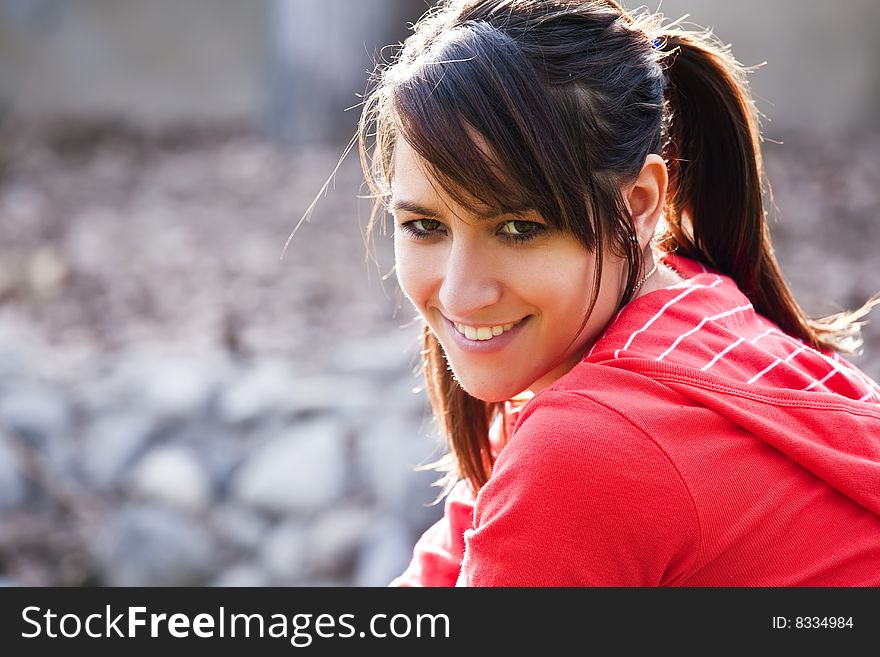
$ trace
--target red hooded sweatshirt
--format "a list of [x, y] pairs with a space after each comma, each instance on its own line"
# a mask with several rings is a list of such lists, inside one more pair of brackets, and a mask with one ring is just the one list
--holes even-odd
[[757, 313], [731, 280], [685, 258], [667, 254], [663, 260], [686, 279], [680, 284], [644, 295], [623, 308], [580, 364], [506, 417], [513, 432], [499, 452], [490, 479], [475, 498], [466, 482], [460, 481], [445, 500], [445, 516], [420, 537], [408, 569], [390, 583], [396, 586], [880, 586], [880, 387], [843, 358], [810, 348]]

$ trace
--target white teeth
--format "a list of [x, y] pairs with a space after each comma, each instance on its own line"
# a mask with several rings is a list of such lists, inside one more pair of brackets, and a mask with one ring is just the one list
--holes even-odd
[[489, 327], [481, 327], [477, 328], [458, 323], [455, 324], [456, 329], [466, 337], [471, 340], [478, 340], [483, 341], [491, 339], [513, 328], [518, 322]]

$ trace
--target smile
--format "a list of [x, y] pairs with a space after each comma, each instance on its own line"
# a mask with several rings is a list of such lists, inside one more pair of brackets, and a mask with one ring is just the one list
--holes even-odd
[[483, 341], [490, 340], [510, 330], [520, 322], [516, 322], [486, 327], [475, 327], [456, 322], [454, 325], [456, 330], [470, 340], [474, 340]]

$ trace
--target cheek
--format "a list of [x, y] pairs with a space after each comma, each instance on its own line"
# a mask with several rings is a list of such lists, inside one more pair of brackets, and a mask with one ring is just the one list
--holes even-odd
[[[566, 343], [578, 332], [592, 300], [596, 261], [595, 256], [580, 249], [559, 250], [556, 258], [540, 267], [532, 267], [531, 271], [538, 273], [528, 284], [534, 292], [533, 298], [541, 310], [554, 337]], [[606, 255], [604, 259], [600, 286], [595, 304], [580, 337], [581, 341], [590, 340], [606, 325], [616, 311], [620, 291], [618, 262]]]
[[532, 271], [537, 273], [530, 282], [530, 286], [542, 300], [542, 305], [546, 310], [547, 314], [552, 315], [555, 321], [570, 320], [575, 317], [582, 318], [588, 308], [592, 292], [594, 269], [593, 258], [577, 252], [564, 258], [559, 258], [540, 267], [533, 267]]
[[396, 233], [394, 241], [395, 263], [395, 271], [399, 286], [405, 294], [416, 307], [423, 308], [431, 294], [432, 286], [431, 282], [432, 276], [430, 263], [423, 249], [419, 249], [419, 245], [413, 245], [410, 241]]

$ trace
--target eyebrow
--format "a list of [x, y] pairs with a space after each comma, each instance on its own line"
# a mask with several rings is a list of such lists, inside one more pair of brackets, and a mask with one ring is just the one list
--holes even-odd
[[395, 199], [392, 205], [392, 211], [403, 211], [415, 214], [419, 214], [431, 217], [437, 217], [440, 213], [434, 210], [421, 205], [413, 201], [405, 200], [399, 200]]
[[[428, 217], [440, 217], [441, 213], [434, 209], [422, 205], [417, 202], [403, 199], [395, 199], [391, 206], [392, 211], [402, 211], [422, 215]], [[527, 214], [527, 212], [518, 212], [512, 211], [510, 212], [492, 212], [478, 215], [482, 219], [489, 220], [506, 215], [516, 215], [521, 216]]]

